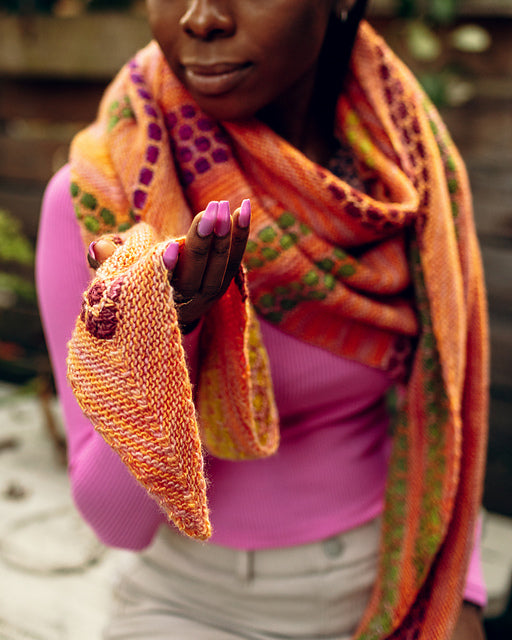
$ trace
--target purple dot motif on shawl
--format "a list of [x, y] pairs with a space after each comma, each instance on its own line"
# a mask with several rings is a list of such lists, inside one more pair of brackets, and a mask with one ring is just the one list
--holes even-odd
[[368, 207], [367, 212], [367, 216], [372, 220], [376, 222], [379, 222], [383, 220], [383, 213], [377, 209], [373, 207]]
[[212, 157], [214, 161], [214, 162], [218, 163], [227, 162], [228, 160], [228, 154], [226, 150], [221, 148], [216, 148], [212, 153]]
[[166, 114], [164, 118], [168, 130], [172, 130], [176, 125], [178, 120], [176, 114], [175, 114], [171, 112], [171, 113]]
[[210, 164], [206, 158], [202, 157], [201, 156], [194, 164], [195, 170], [199, 173], [205, 173], [210, 168]]
[[145, 112], [146, 112], [149, 116], [157, 118], [157, 113], [154, 107], [149, 104], [145, 104], [144, 107]]
[[381, 78], [385, 81], [389, 79], [390, 77], [390, 71], [388, 67], [384, 64], [382, 64], [379, 70]]
[[194, 180], [194, 174], [189, 170], [184, 170], [181, 172], [182, 182], [183, 183], [185, 187], [186, 186], [190, 185]]
[[199, 130], [204, 132], [212, 130], [214, 126], [214, 121], [208, 118], [201, 118], [197, 121], [197, 125]]
[[189, 147], [185, 146], [182, 146], [177, 149], [177, 156], [180, 161], [185, 162], [189, 162], [192, 158], [193, 154], [192, 151]]
[[397, 106], [398, 115], [401, 119], [405, 119], [407, 116], [407, 109], [406, 105], [402, 102], [399, 102]]
[[196, 114], [196, 109], [191, 105], [183, 105], [181, 108], [181, 112], [184, 118], [193, 118]]
[[116, 279], [109, 287], [108, 296], [112, 301], [116, 302], [119, 298], [122, 291], [122, 287], [124, 279], [124, 277], [122, 276]]
[[214, 137], [217, 142], [223, 144], [227, 144], [228, 142], [228, 138], [226, 134], [222, 131], [217, 131], [214, 133]]
[[154, 164], [157, 160], [159, 156], [159, 148], [153, 145], [149, 145], [146, 151], [146, 159], [149, 163]]
[[149, 100], [151, 99], [151, 95], [150, 94], [146, 89], [140, 88], [137, 91], [138, 95], [144, 99]]
[[139, 182], [145, 185], [149, 185], [153, 177], [153, 171], [147, 168], [143, 168], [140, 172], [139, 177]]
[[345, 210], [347, 214], [354, 218], [361, 218], [362, 216], [361, 212], [357, 206], [350, 202], [345, 205]]
[[102, 308], [97, 308], [95, 313], [92, 309], [88, 310], [85, 301], [82, 305], [81, 314], [81, 320], [85, 322], [87, 331], [92, 335], [99, 339], [109, 339], [114, 336], [118, 322], [117, 313], [117, 309], [114, 303], [118, 301], [122, 291], [124, 277], [119, 277], [112, 283], [107, 292], [104, 283], [100, 282], [95, 283], [90, 289], [87, 295], [87, 301], [90, 307], [97, 305], [103, 301], [104, 305]]
[[193, 135], [193, 131], [192, 128], [188, 125], [182, 125], [179, 129], [178, 134], [180, 139], [185, 141], [190, 139]]
[[211, 146], [211, 142], [206, 136], [202, 136], [195, 139], [194, 143], [195, 145], [198, 150], [203, 152], [209, 150]]
[[136, 84], [142, 84], [144, 81], [143, 77], [140, 74], [133, 72], [130, 75], [132, 81]]
[[416, 147], [417, 152], [423, 160], [424, 158], [425, 160], [426, 154], [425, 147], [421, 141], [418, 141]]
[[90, 288], [87, 295], [88, 302], [90, 306], [94, 306], [96, 304], [100, 301], [105, 290], [105, 286], [102, 282], [97, 282]]
[[149, 138], [156, 141], [160, 141], [162, 137], [162, 132], [161, 128], [158, 124], [154, 123], [150, 123], [148, 126], [148, 134]]
[[88, 332], [98, 339], [109, 339], [114, 336], [117, 326], [118, 321], [117, 320], [115, 307], [104, 307], [99, 313], [97, 317], [93, 316], [92, 314], [87, 316], [86, 323], [86, 328]]
[[328, 189], [333, 196], [336, 200], [342, 200], [345, 198], [345, 194], [340, 188], [333, 184], [332, 184], [328, 186]]
[[146, 192], [139, 189], [134, 192], [133, 201], [135, 207], [139, 209], [143, 207], [145, 203], [147, 198], [147, 194]]

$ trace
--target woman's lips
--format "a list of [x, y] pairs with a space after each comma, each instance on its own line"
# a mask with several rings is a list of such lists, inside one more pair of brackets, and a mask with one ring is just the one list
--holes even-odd
[[252, 69], [252, 65], [249, 63], [238, 64], [228, 63], [218, 63], [209, 65], [189, 64], [183, 64], [185, 77], [188, 88], [200, 94], [210, 96], [220, 95], [229, 92], [242, 82]]

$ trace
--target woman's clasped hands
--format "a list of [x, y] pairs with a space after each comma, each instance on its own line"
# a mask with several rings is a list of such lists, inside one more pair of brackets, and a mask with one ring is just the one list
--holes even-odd
[[[210, 201], [205, 210], [196, 215], [182, 244], [172, 241], [167, 247], [163, 255], [163, 261], [169, 272], [169, 279], [174, 291], [174, 295], [180, 326], [191, 329], [210, 308], [226, 291], [240, 267], [249, 235], [251, 208], [249, 199], [245, 199], [231, 216], [229, 201]], [[116, 250], [116, 245], [109, 239], [101, 238], [92, 244], [89, 250], [89, 263], [96, 269]]]

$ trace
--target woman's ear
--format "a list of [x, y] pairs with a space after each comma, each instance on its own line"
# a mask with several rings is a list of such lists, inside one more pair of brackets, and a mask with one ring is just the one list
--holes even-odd
[[334, 0], [334, 12], [343, 22], [347, 20], [348, 14], [356, 2], [358, 0]]
[[353, 22], [357, 25], [364, 16], [368, 2], [368, 0], [334, 0], [334, 13], [339, 18], [342, 23], [349, 21], [349, 20]]

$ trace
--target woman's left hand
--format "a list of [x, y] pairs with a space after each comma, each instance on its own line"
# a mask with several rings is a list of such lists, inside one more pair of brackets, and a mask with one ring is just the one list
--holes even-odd
[[464, 602], [451, 640], [485, 640], [485, 634], [482, 619], [482, 615], [480, 609], [475, 605], [465, 602]]

